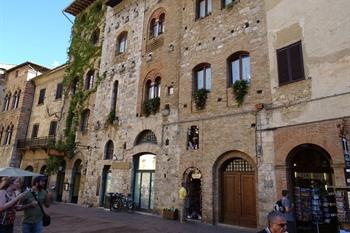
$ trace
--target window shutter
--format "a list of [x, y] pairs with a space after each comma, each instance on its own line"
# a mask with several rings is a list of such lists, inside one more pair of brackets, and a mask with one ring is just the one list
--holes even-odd
[[304, 71], [302, 53], [302, 49], [301, 44], [299, 41], [298, 43], [291, 46], [289, 51], [291, 66], [291, 71], [292, 77], [291, 77], [293, 81], [295, 80], [299, 80], [304, 79]]
[[280, 49], [282, 50], [277, 50], [277, 54], [278, 72], [279, 84], [283, 84], [289, 82], [289, 78], [288, 63], [288, 56], [287, 49]]

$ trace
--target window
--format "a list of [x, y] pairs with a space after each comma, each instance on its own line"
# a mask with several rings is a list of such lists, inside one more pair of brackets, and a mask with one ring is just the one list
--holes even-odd
[[3, 110], [4, 111], [8, 111], [9, 109], [10, 102], [11, 98], [11, 93], [8, 93], [5, 97], [4, 101]]
[[89, 90], [93, 88], [94, 82], [94, 72], [95, 71], [91, 70], [87, 73], [85, 81], [85, 90]]
[[78, 78], [75, 78], [72, 82], [71, 87], [71, 91], [73, 95], [75, 94], [78, 89], [79, 85], [79, 81]]
[[14, 109], [18, 108], [20, 95], [21, 93], [20, 89], [19, 91], [15, 93], [13, 102], [12, 107]]
[[211, 14], [212, 10], [212, 0], [197, 0], [196, 5], [197, 11], [196, 18], [202, 18], [207, 16]]
[[150, 30], [150, 38], [155, 38], [159, 36], [164, 33], [164, 32], [165, 14], [163, 13], [158, 17], [160, 18], [154, 18], [151, 20], [150, 27], [149, 32]]
[[117, 46], [118, 44], [117, 49], [117, 54], [121, 54], [126, 52], [127, 48], [127, 32], [124, 32], [122, 33], [118, 36], [117, 43], [118, 41]]
[[135, 141], [135, 145], [137, 145], [145, 143], [157, 144], [157, 139], [155, 134], [150, 130], [145, 130], [141, 132], [137, 137]]
[[0, 144], [2, 141], [2, 139], [4, 131], [4, 127], [2, 127], [4, 126], [0, 127]]
[[91, 37], [91, 42], [94, 46], [95, 45], [97, 44], [99, 40], [100, 30], [98, 27], [93, 33]]
[[90, 112], [90, 111], [91, 110], [87, 109], [85, 110], [84, 110], [81, 116], [80, 129], [81, 132], [86, 132], [88, 129], [88, 123]]
[[38, 104], [43, 104], [44, 102], [46, 89], [44, 88], [45, 89], [41, 89], [40, 92], [39, 97]]
[[191, 126], [187, 131], [187, 149], [190, 150], [195, 150], [199, 149], [199, 128], [196, 126]]
[[231, 86], [238, 80], [245, 80], [249, 82], [250, 80], [250, 60], [249, 53], [245, 52], [240, 52], [234, 54], [228, 58], [229, 78], [229, 86]]
[[160, 93], [161, 89], [160, 85], [161, 83], [161, 78], [158, 76], [153, 83], [152, 80], [148, 80], [146, 83], [146, 98], [144, 99], [152, 99], [158, 97], [160, 97]]
[[38, 134], [39, 126], [39, 124], [34, 124], [32, 129], [32, 133], [31, 138], [37, 138]]
[[222, 6], [223, 8], [229, 5], [234, 3], [236, 0], [222, 0]]
[[111, 106], [111, 112], [115, 112], [116, 110], [117, 99], [118, 91], [118, 81], [115, 81], [113, 87], [112, 99]]
[[11, 143], [11, 139], [13, 130], [13, 125], [9, 126], [8, 126], [6, 130], [6, 137], [5, 135], [4, 145], [9, 145]]
[[50, 124], [49, 131], [48, 135], [51, 136], [56, 136], [57, 125], [57, 121], [51, 121]]
[[55, 99], [61, 99], [62, 98], [63, 88], [63, 84], [62, 83], [58, 83], [57, 86], [56, 90], [56, 94]]
[[107, 160], [113, 159], [114, 149], [114, 145], [113, 141], [110, 140], [106, 143], [105, 148], [104, 159]]
[[300, 41], [285, 47], [277, 50], [277, 59], [279, 84], [287, 84], [296, 81], [305, 79], [304, 73], [304, 69], [302, 52], [302, 48], [301, 41]]
[[19, 75], [19, 71], [17, 70], [16, 70], [15, 75], [16, 79]]
[[194, 91], [200, 90], [201, 89], [205, 89], [209, 91], [211, 90], [211, 68], [210, 64], [206, 63], [204, 63], [199, 65], [194, 68]]

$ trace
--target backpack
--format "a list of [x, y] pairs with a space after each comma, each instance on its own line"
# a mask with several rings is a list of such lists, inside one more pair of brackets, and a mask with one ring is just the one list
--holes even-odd
[[284, 205], [283, 207], [282, 200], [280, 199], [275, 203], [274, 208], [275, 209], [273, 210], [278, 211], [282, 213], [286, 213], [284, 212], [286, 211]]

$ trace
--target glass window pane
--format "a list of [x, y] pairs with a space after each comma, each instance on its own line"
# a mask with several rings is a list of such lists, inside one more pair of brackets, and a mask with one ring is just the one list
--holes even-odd
[[249, 81], [250, 79], [250, 57], [248, 56], [244, 56], [242, 59], [242, 78], [245, 80]]
[[203, 77], [203, 70], [201, 70], [197, 72], [197, 90], [203, 89], [204, 88]]
[[232, 2], [232, 0], [225, 0], [225, 6], [226, 6]]
[[150, 154], [146, 154], [141, 156], [140, 155], [139, 162], [139, 170], [155, 170], [155, 166], [156, 160], [155, 155]]
[[205, 0], [204, 0], [200, 2], [199, 7], [199, 17], [204, 17], [205, 15]]
[[140, 208], [145, 209], [149, 209], [150, 193], [150, 182], [151, 176], [150, 178], [150, 173], [142, 173], [141, 190], [141, 199]]
[[206, 83], [205, 83], [206, 85], [206, 90], [211, 90], [211, 69], [209, 66], [206, 70], [206, 81], [205, 79]]
[[140, 189], [141, 173], [139, 172], [136, 173], [135, 181], [134, 196], [133, 200], [136, 206], [139, 207]]
[[240, 78], [239, 62], [239, 60], [234, 60], [236, 61], [231, 62], [231, 80], [232, 84], [237, 80], [241, 79]]
[[208, 2], [208, 6], [206, 7], [208, 7], [207, 11], [207, 15], [212, 12], [212, 0], [207, 0]]
[[150, 86], [148, 90], [148, 99], [152, 99], [154, 94], [154, 90], [153, 86]]

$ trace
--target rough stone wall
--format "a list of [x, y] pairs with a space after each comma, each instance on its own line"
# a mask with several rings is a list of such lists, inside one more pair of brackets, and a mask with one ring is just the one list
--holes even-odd
[[[273, 190], [265, 188], [261, 183], [266, 183], [270, 184], [273, 180], [264, 181], [269, 177], [262, 178], [262, 174], [273, 174], [273, 168], [268, 161], [260, 165], [256, 158], [256, 138], [255, 127], [257, 123], [255, 104], [260, 103], [267, 103], [271, 102], [270, 89], [270, 84], [268, 72], [268, 58], [266, 26], [266, 21], [263, 1], [240, 1], [229, 8], [221, 8], [221, 1], [213, 1], [213, 9], [211, 15], [200, 19], [195, 19], [195, 3], [188, 1], [183, 1], [181, 54], [180, 63], [181, 70], [179, 87], [180, 135], [177, 149], [180, 153], [180, 175], [191, 166], [198, 167], [202, 173], [202, 209], [203, 221], [211, 223], [217, 223], [219, 214], [221, 210], [219, 203], [215, 201], [221, 195], [215, 185], [219, 178], [213, 176], [213, 170], [218, 169], [216, 164], [224, 154], [237, 151], [239, 156], [248, 159], [256, 169], [256, 196], [258, 225], [262, 225], [264, 217], [260, 213], [264, 207], [261, 202], [260, 194], [266, 192], [269, 196]], [[242, 106], [238, 106], [232, 93], [232, 89], [228, 85], [228, 75], [227, 60], [229, 56], [240, 51], [250, 52], [251, 80], [249, 90]], [[207, 63], [211, 64], [212, 77], [211, 88], [204, 110], [196, 110], [192, 97], [193, 68], [200, 63]], [[187, 129], [193, 125], [199, 126], [199, 150], [186, 150]]]

